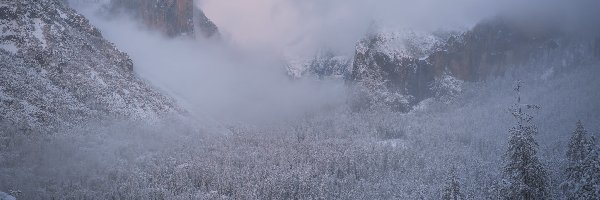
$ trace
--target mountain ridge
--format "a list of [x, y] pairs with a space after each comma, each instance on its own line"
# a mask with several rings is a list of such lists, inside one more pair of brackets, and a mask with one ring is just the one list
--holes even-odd
[[61, 0], [48, 0], [38, 1], [28, 0], [19, 2], [9, 1], [0, 2], [0, 80], [0, 121], [8, 123], [30, 132], [38, 131], [52, 133], [95, 119], [126, 119], [148, 121], [158, 121], [168, 115], [179, 116], [184, 115], [185, 111], [177, 105], [175, 101], [163, 95], [146, 82], [135, 75], [133, 71], [134, 64], [126, 53], [119, 51], [114, 45], [103, 38], [101, 32], [89, 23], [87, 19], [68, 6]]
[[374, 106], [384, 106], [399, 112], [408, 112], [421, 101], [430, 98], [449, 98], [443, 95], [454, 94], [460, 90], [460, 85], [465, 82], [477, 82], [504, 75], [526, 65], [547, 65], [548, 70], [553, 67], [564, 68], [568, 65], [586, 62], [600, 58], [600, 39], [596, 39], [574, 35], [559, 31], [559, 28], [550, 25], [530, 27], [507, 17], [499, 16], [483, 20], [472, 28], [463, 32], [448, 31], [422, 32], [409, 30], [393, 31], [374, 31], [357, 42], [352, 60], [341, 67], [336, 65], [327, 70], [312, 70], [321, 63], [325, 64], [335, 61], [331, 59], [322, 59], [339, 57], [338, 55], [326, 56], [318, 55], [302, 67], [291, 66], [293, 74], [314, 74], [319, 77], [328, 77], [327, 71], [345, 69], [343, 78], [355, 89], [350, 100], [354, 110], [367, 109]]

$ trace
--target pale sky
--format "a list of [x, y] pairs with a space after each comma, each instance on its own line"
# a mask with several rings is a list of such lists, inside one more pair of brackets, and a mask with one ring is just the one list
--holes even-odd
[[356, 41], [362, 37], [373, 23], [391, 29], [404, 29], [402, 28], [433, 30], [442, 29], [461, 29], [468, 28], [482, 19], [503, 13], [508, 15], [535, 14], [544, 13], [559, 16], [551, 21], [560, 20], [570, 24], [579, 23], [587, 12], [587, 20], [598, 17], [594, 9], [598, 6], [598, 1], [588, 0], [576, 0], [572, 1], [562, 0], [505, 0], [501, 1], [493, 0], [200, 0], [199, 5], [217, 25], [226, 38], [243, 47], [266, 49], [286, 52], [286, 54], [311, 54], [316, 49], [325, 47], [335, 50], [351, 50]]

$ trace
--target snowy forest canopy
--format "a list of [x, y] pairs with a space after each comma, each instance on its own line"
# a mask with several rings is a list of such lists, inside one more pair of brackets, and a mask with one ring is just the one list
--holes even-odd
[[[464, 32], [387, 31], [383, 28], [369, 29], [349, 51], [320, 50], [306, 61], [266, 51], [247, 52], [236, 48], [226, 32], [236, 29], [217, 29], [220, 21], [213, 22], [198, 9], [177, 14], [180, 1], [156, 1], [157, 5], [144, 4], [143, 9], [155, 9], [153, 13], [121, 16], [108, 7], [82, 7], [75, 10], [58, 0], [16, 2], [0, 1], [0, 137], [0, 198], [36, 199], [600, 199], [600, 81], [600, 40], [594, 28], [558, 26], [557, 30], [511, 23], [516, 19], [488, 19]], [[188, 34], [203, 26], [209, 27], [211, 38], [192, 38]], [[153, 33], [153, 29], [165, 29], [167, 36]], [[171, 17], [181, 24], [164, 24]]]
[[[509, 108], [517, 103], [513, 89], [514, 81], [504, 78], [468, 86], [467, 91], [459, 96], [462, 103], [448, 104], [432, 101], [411, 113], [404, 114], [381, 110], [375, 110], [356, 113], [343, 108], [334, 108], [328, 112], [315, 114], [298, 121], [266, 127], [230, 126], [231, 134], [223, 135], [206, 134], [198, 135], [176, 123], [161, 124], [151, 127], [126, 123], [93, 124], [59, 135], [30, 137], [7, 126], [3, 127], [2, 164], [2, 187], [22, 198], [117, 198], [121, 199], [142, 198], [186, 199], [190, 198], [279, 199], [297, 198], [306, 199], [391, 199], [438, 198], [495, 199], [505, 194], [534, 199], [557, 198], [592, 199], [598, 195], [598, 145], [591, 137], [598, 137], [598, 110], [595, 106], [599, 96], [590, 92], [595, 90], [596, 67], [582, 67], [549, 80], [524, 81], [520, 99], [525, 103], [535, 103], [541, 107], [536, 110], [522, 110], [533, 119], [513, 118]], [[520, 154], [526, 154], [538, 164], [531, 166]], [[535, 182], [522, 182], [523, 176], [535, 176]], [[515, 151], [520, 145], [527, 145], [528, 152]], [[573, 86], [582, 90], [572, 90]]]

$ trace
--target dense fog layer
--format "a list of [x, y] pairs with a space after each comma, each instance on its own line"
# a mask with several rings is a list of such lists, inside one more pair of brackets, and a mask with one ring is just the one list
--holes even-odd
[[345, 93], [342, 80], [291, 80], [287, 74], [284, 67], [287, 63], [275, 54], [267, 49], [263, 50], [245, 51], [229, 46], [224, 41], [202, 40], [197, 40], [189, 38], [168, 38], [145, 29], [127, 16], [114, 16], [109, 18], [104, 15], [98, 15], [94, 7], [82, 10], [87, 13], [93, 23], [101, 29], [105, 37], [116, 44], [118, 48], [129, 54], [134, 62], [134, 69], [138, 74], [174, 97], [186, 108], [201, 117], [213, 117], [225, 120], [260, 121], [299, 116], [320, 110], [328, 106], [344, 103]]
[[329, 51], [352, 57], [357, 41], [365, 36], [367, 32], [404, 29], [432, 31], [437, 30], [463, 30], [486, 18], [498, 15], [513, 17], [529, 26], [547, 23], [559, 24], [562, 30], [575, 30], [579, 33], [594, 33], [594, 29], [589, 27], [600, 18], [590, 7], [596, 4], [590, 2], [564, 3], [560, 1], [534, 1], [530, 2], [512, 1], [501, 2], [464, 0], [453, 2], [431, 0], [425, 1], [385, 1], [374, 3], [359, 1], [309, 1], [271, 0], [249, 1], [220, 1], [204, 0], [197, 3], [218, 26], [223, 36], [222, 40], [196, 40], [184, 38], [167, 38], [138, 25], [126, 15], [106, 16], [99, 7], [89, 4], [79, 9], [97, 26], [101, 29], [105, 37], [131, 56], [135, 65], [134, 70], [148, 80], [179, 100], [188, 110], [192, 110], [195, 114], [229, 120], [251, 120], [269, 121], [283, 117], [302, 116], [330, 106], [344, 103], [347, 97], [344, 84], [341, 80], [314, 80], [310, 79], [292, 80], [286, 75], [285, 66], [291, 62], [314, 57], [318, 52]]

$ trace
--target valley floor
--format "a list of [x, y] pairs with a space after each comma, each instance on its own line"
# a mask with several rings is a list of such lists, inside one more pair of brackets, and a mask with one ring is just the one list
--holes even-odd
[[426, 100], [413, 111], [405, 114], [379, 110], [352, 112], [343, 106], [319, 113], [314, 113], [300, 120], [267, 126], [239, 125], [228, 125], [229, 134], [215, 134], [205, 131], [197, 132], [173, 122], [152, 126], [123, 123], [93, 124], [52, 136], [35, 137], [21, 134], [7, 125], [0, 129], [0, 191], [20, 191], [16, 197], [20, 199], [292, 199], [439, 199], [452, 173], [457, 175], [462, 193], [469, 199], [497, 199], [502, 185], [501, 170], [507, 146], [508, 130], [515, 123], [507, 109], [514, 103], [513, 83], [519, 79], [524, 80], [523, 101], [541, 106], [534, 119], [539, 128], [539, 133], [536, 137], [540, 146], [539, 154], [550, 175], [550, 190], [553, 198], [564, 198], [558, 186], [564, 178], [566, 146], [577, 120], [582, 120], [588, 131], [598, 136], [600, 128], [600, 96], [597, 92], [600, 84], [597, 79], [600, 69], [598, 64], [570, 68], [562, 73], [538, 76], [533, 73], [515, 73], [483, 83], [470, 83], [454, 103], [440, 103], [434, 99]]

